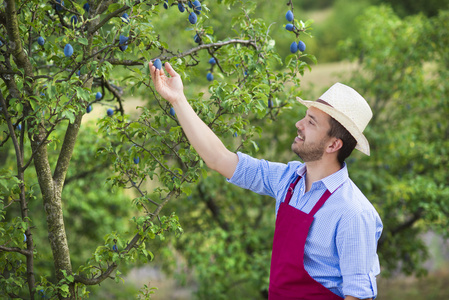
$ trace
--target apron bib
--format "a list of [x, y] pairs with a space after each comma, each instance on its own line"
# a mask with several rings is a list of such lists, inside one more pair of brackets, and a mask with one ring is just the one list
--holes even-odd
[[327, 189], [308, 215], [307, 214], [289, 205], [295, 187], [301, 177], [299, 176], [290, 186], [284, 201], [280, 205], [277, 216], [273, 244], [270, 273], [269, 294], [269, 300], [342, 300], [343, 298], [335, 294], [318, 282], [312, 278], [304, 268], [304, 250], [307, 236], [315, 214], [321, 207], [331, 194]]

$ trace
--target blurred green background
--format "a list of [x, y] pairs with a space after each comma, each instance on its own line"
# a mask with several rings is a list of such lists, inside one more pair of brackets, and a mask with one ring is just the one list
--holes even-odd
[[[408, 77], [416, 88], [426, 93], [420, 82], [439, 67], [445, 68], [444, 52], [448, 52], [444, 23], [440, 18], [446, 19], [443, 12], [449, 9], [449, 1], [427, 0], [321, 0], [293, 1], [295, 17], [304, 20], [313, 19], [313, 37], [303, 37], [308, 52], [316, 56], [318, 63], [303, 75], [301, 87], [304, 97], [314, 98], [319, 96], [329, 85], [337, 81], [352, 82], [376, 100], [381, 94], [386, 98], [395, 98], [395, 94], [402, 93], [400, 98], [412, 96], [384, 83], [399, 79], [394, 71], [411, 69], [407, 71], [424, 77]], [[123, 299], [146, 284], [159, 288], [151, 299], [217, 299], [217, 288], [227, 292], [219, 299], [262, 299], [262, 295], [243, 279], [227, 280], [237, 275], [229, 272], [222, 266], [226, 265], [231, 269], [238, 269], [239, 262], [253, 264], [255, 281], [261, 281], [258, 276], [269, 263], [268, 245], [257, 250], [251, 262], [247, 262], [243, 256], [235, 255], [243, 247], [254, 247], [258, 243], [271, 243], [270, 239], [262, 241], [260, 231], [272, 232], [272, 228], [254, 228], [253, 244], [238, 245], [241, 232], [251, 235], [249, 228], [234, 228], [233, 232], [224, 230], [232, 220], [225, 214], [236, 213], [237, 217], [246, 218], [239, 210], [249, 210], [244, 203], [234, 200], [252, 196], [240, 191], [236, 191], [211, 173], [207, 180], [194, 187], [194, 194], [172, 205], [179, 215], [186, 233], [180, 241], [172, 241], [169, 247], [165, 245], [155, 252], [157, 261], [171, 262], [156, 266], [132, 269], [125, 284], [106, 283], [111, 293], [93, 292], [93, 298]], [[424, 299], [449, 299], [449, 245], [442, 232], [429, 226], [424, 233], [418, 235], [423, 244], [411, 245], [414, 249], [407, 261], [407, 253], [395, 253], [391, 250], [382, 257], [391, 268], [380, 276], [378, 283], [378, 299]], [[288, 56], [292, 35], [284, 29], [287, 2], [258, 1], [254, 16], [273, 21], [269, 34], [276, 40], [276, 46], [282, 57]], [[368, 133], [376, 136], [377, 141], [371, 143], [373, 148], [384, 146], [391, 150], [372, 157], [374, 161], [366, 169], [376, 168], [385, 169], [394, 176], [405, 173], [401, 165], [411, 167], [410, 160], [422, 154], [412, 154], [400, 161], [392, 156], [391, 148], [411, 146], [395, 145], [393, 141], [413, 139], [417, 136], [382, 137], [382, 130]], [[273, 159], [286, 158], [283, 149], [288, 148], [280, 137], [284, 124], [269, 123], [263, 125], [265, 138], [260, 141], [261, 152]], [[173, 9], [154, 23], [165, 32], [167, 44], [175, 49], [186, 49], [193, 46], [191, 39], [180, 38], [171, 28], [177, 28], [176, 20], [177, 11]], [[227, 29], [233, 13], [231, 8], [227, 12], [211, 10], [208, 15], [210, 24], [218, 41], [230, 35]], [[203, 89], [207, 82], [202, 74], [208, 67], [206, 54], [198, 69], [198, 77], [185, 84], [187, 93]], [[410, 110], [401, 112], [403, 117], [410, 113], [419, 114], [420, 100], [397, 104]], [[440, 24], [426, 41], [420, 39], [421, 30], [433, 22]], [[354, 163], [352, 176], [364, 178], [363, 170], [367, 160], [356, 155], [363, 163]], [[370, 74], [379, 90], [373, 91], [369, 79], [357, 81], [359, 72]], [[386, 112], [376, 123], [384, 123], [379, 128], [403, 127], [393, 122], [389, 125]], [[214, 235], [237, 241], [221, 247]], [[381, 193], [376, 186], [361, 186], [366, 193]], [[258, 198], [260, 205], [270, 210], [271, 200]], [[420, 48], [424, 44], [436, 43], [432, 51]], [[442, 82], [447, 81], [446, 72], [436, 71]], [[266, 220], [269, 225], [273, 216], [266, 214], [258, 217]], [[219, 255], [228, 255], [229, 260], [218, 263]], [[388, 55], [401, 57], [404, 52], [403, 60], [388, 60]], [[376, 31], [380, 36], [370, 40], [370, 30]], [[405, 235], [395, 243], [403, 243], [411, 236]], [[128, 104], [135, 106], [140, 100], [131, 98]], [[266, 130], [266, 126], [279, 126], [281, 130]], [[221, 214], [213, 215], [214, 209], [227, 210]], [[214, 200], [226, 202], [214, 208]], [[415, 250], [423, 245], [428, 247], [428, 251]], [[420, 259], [426, 262], [421, 266], [413, 263]], [[442, 96], [447, 95], [446, 89], [437, 84], [442, 90]], [[404, 89], [412, 90], [403, 79]], [[390, 34], [395, 31], [402, 37], [395, 37]], [[232, 254], [221, 253], [223, 247]], [[427, 259], [411, 257], [428, 255]], [[423, 119], [434, 118], [430, 115], [423, 115]], [[427, 70], [432, 70], [428, 75], [420, 73]], [[403, 126], [421, 126], [416, 124], [403, 124]], [[392, 165], [397, 165], [399, 170], [393, 171]], [[208, 195], [205, 191], [218, 190]], [[389, 89], [389, 93], [382, 94], [384, 89]], [[388, 104], [384, 104], [384, 110], [388, 111]], [[442, 169], [448, 165], [444, 159]], [[396, 207], [391, 209], [392, 213], [397, 213]], [[387, 221], [385, 226], [395, 226]], [[370, 23], [373, 28], [361, 24]], [[426, 173], [427, 177], [438, 176]], [[293, 120], [296, 113], [291, 113]], [[394, 248], [394, 243], [387, 248]]]
[[[354, 153], [355, 160], [348, 161], [351, 176], [379, 210], [386, 229], [380, 247], [381, 262], [384, 267], [378, 283], [379, 299], [449, 300], [449, 245], [447, 241], [448, 203], [447, 173], [448, 103], [449, 38], [447, 30], [449, 23], [449, 0], [307, 0], [293, 2], [295, 17], [301, 20], [314, 20], [312, 37], [300, 37], [307, 45], [306, 52], [316, 56], [317, 62], [301, 79], [302, 96], [307, 99], [316, 98], [335, 81], [349, 82], [369, 100], [377, 114], [367, 130], [373, 153], [369, 159]], [[192, 186], [192, 195], [175, 200], [166, 210], [178, 213], [185, 233], [181, 238], [162, 242], [154, 241], [155, 263], [130, 269], [123, 284], [109, 281], [91, 290], [91, 299], [133, 299], [144, 285], [157, 288], [151, 299], [263, 299], [264, 292], [260, 286], [266, 286], [274, 221], [272, 200], [237, 189], [226, 183], [223, 178], [209, 172], [208, 178]], [[81, 199], [86, 196], [90, 201], [70, 201], [65, 209], [70, 242], [76, 257], [73, 265], [79, 265], [95, 245], [95, 241], [118, 225], [126, 232], [129, 214], [123, 199], [129, 197], [127, 192], [117, 191], [104, 184], [103, 179], [108, 176], [107, 162], [97, 158], [95, 166], [90, 163], [101, 143], [101, 135], [94, 144], [89, 137], [95, 134], [96, 121], [102, 112], [95, 110], [84, 118], [85, 127], [78, 143], [90, 146], [76, 152], [73, 161], [79, 169], [68, 175], [67, 198]], [[259, 157], [280, 161], [291, 159], [290, 144], [295, 131], [293, 124], [300, 114], [292, 109], [275, 121], [261, 119], [253, 122], [264, 130], [257, 142]], [[252, 17], [272, 21], [268, 34], [276, 41], [276, 47], [283, 59], [290, 55], [289, 48], [294, 36], [284, 29], [287, 2], [256, 1]], [[151, 21], [171, 49], [185, 50], [195, 46], [192, 32], [184, 32], [184, 21], [174, 6]], [[202, 1], [211, 7], [207, 21], [217, 41], [233, 35], [230, 31], [235, 6], [214, 11], [212, 2]], [[185, 83], [187, 96], [194, 95], [201, 91], [208, 95], [206, 73], [209, 68], [208, 54], [204, 52], [196, 69], [198, 73]], [[137, 106], [146, 104], [139, 95], [129, 94], [125, 104], [127, 111], [138, 114]], [[80, 169], [101, 171], [76, 181]], [[231, 135], [223, 140], [231, 148], [240, 144]], [[86, 240], [70, 240], [70, 233], [84, 233]], [[127, 77], [127, 69], [115, 68], [116, 78]], [[409, 227], [400, 227], [411, 218], [417, 217]], [[39, 253], [50, 254], [43, 242]]]

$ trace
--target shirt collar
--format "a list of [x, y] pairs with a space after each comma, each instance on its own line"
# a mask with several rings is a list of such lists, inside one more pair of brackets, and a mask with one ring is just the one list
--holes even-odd
[[[346, 163], [344, 161], [342, 168], [338, 171], [328, 176], [317, 182], [316, 183], [322, 182], [328, 190], [332, 193], [345, 182], [348, 178], [348, 172]], [[306, 164], [302, 164], [296, 171], [297, 175], [302, 176], [303, 178], [306, 173], [307, 169], [306, 168]]]

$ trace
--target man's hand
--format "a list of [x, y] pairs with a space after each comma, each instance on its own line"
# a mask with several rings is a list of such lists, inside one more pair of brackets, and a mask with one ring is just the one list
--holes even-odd
[[228, 150], [216, 135], [212, 131], [196, 114], [188, 102], [184, 94], [182, 80], [178, 73], [176, 73], [169, 63], [165, 63], [165, 68], [170, 77], [166, 76], [164, 71], [156, 69], [150, 61], [149, 66], [151, 75], [156, 91], [165, 99], [171, 103], [176, 113], [176, 116], [192, 146], [193, 146], [204, 161], [210, 168], [217, 171], [227, 178], [231, 178], [237, 166], [238, 160], [238, 155]]
[[149, 61], [149, 67], [151, 76], [156, 90], [162, 97], [168, 101], [173, 105], [176, 101], [185, 97], [183, 91], [183, 84], [180, 76], [172, 67], [167, 61], [165, 64], [165, 68], [168, 73], [171, 77], [167, 77], [163, 69], [159, 70]]

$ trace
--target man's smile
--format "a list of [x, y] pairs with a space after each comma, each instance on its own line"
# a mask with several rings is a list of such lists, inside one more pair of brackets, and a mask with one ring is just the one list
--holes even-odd
[[304, 141], [304, 138], [299, 132], [296, 138], [295, 136], [295, 141]]

